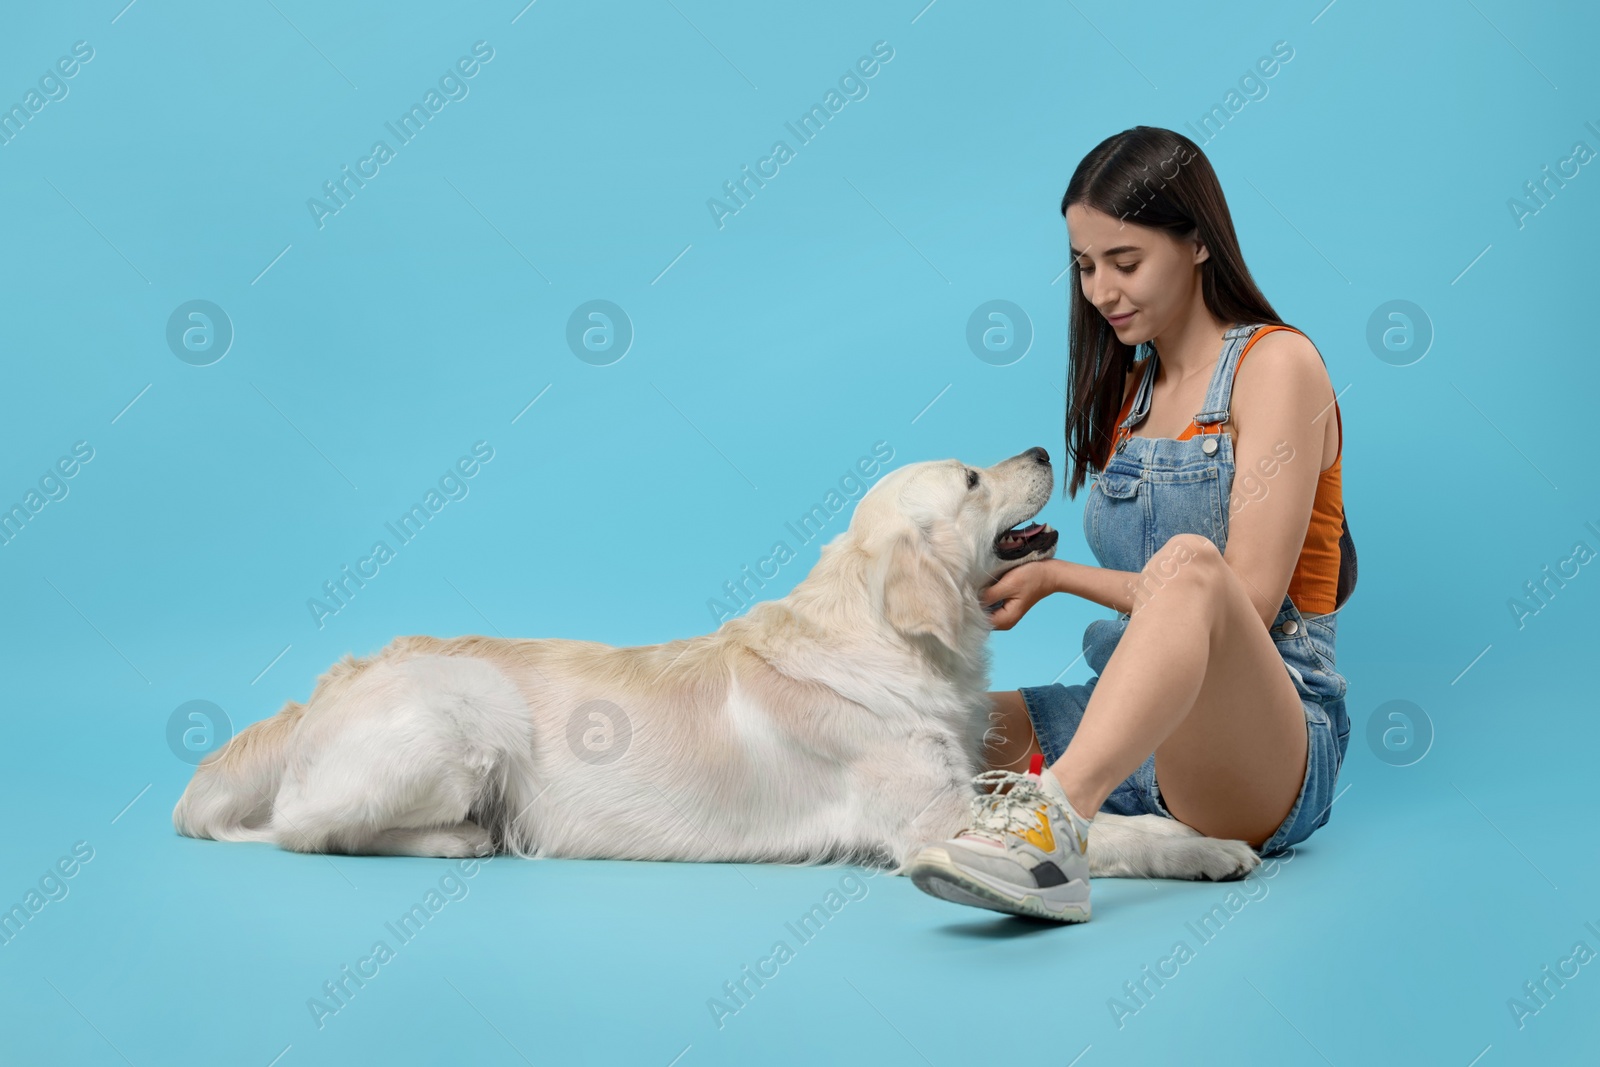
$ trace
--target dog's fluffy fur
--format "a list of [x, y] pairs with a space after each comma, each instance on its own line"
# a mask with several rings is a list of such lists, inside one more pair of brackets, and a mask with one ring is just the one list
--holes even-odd
[[[818, 565], [784, 598], [759, 604], [706, 636], [626, 649], [577, 640], [404, 636], [365, 660], [347, 655], [320, 678], [311, 698], [247, 728], [200, 765], [172, 815], [182, 835], [233, 841], [265, 841], [307, 852], [465, 857], [504, 851], [523, 856], [702, 861], [874, 864], [900, 870], [916, 847], [952, 836], [965, 825], [990, 723], [988, 621], [977, 592], [1009, 568], [1052, 555], [1057, 534], [1046, 525], [1011, 530], [1036, 515], [1052, 494], [1053, 474], [1044, 449], [1034, 449], [982, 470], [950, 460], [906, 465], [887, 474], [860, 500], [847, 529], [823, 548]], [[1245, 843], [1207, 838], [1171, 819], [1101, 814], [1091, 834], [1089, 857], [1093, 874], [1218, 879], [1243, 876], [1259, 859]]]

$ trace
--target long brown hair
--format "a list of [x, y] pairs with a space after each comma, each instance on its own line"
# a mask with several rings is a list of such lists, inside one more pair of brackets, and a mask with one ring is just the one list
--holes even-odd
[[[1138, 126], [1107, 138], [1085, 156], [1073, 173], [1060, 205], [1063, 218], [1070, 205], [1078, 204], [1142, 226], [1162, 229], [1181, 239], [1197, 234], [1210, 256], [1199, 265], [1204, 303], [1212, 314], [1228, 324], [1282, 323], [1246, 268], [1221, 187], [1208, 159], [1194, 142], [1179, 133], [1158, 127]], [[1109, 322], [1084, 296], [1075, 257], [1071, 264], [1068, 377], [1070, 382], [1065, 431], [1071, 474], [1065, 489], [1073, 497], [1091, 469], [1103, 469], [1121, 405], [1127, 370], [1135, 364], [1136, 347], [1120, 342]]]

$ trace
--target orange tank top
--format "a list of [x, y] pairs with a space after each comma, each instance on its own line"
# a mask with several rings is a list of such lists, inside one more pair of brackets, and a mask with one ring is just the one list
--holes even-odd
[[[1342, 565], [1349, 573], [1348, 583], [1353, 586], [1354, 554], [1346, 525], [1342, 503], [1341, 467], [1342, 455], [1342, 420], [1336, 398], [1334, 404], [1338, 437], [1335, 460], [1328, 468], [1320, 472], [1314, 496], [1309, 527], [1287, 589], [1288, 596], [1303, 616], [1326, 614], [1337, 610]], [[1110, 445], [1113, 452], [1132, 429], [1120, 426], [1127, 418], [1139, 389], [1135, 388], [1128, 392], [1117, 419], [1118, 429]], [[1292, 327], [1267, 324], [1254, 332], [1238, 358], [1234, 374], [1257, 340], [1268, 333], [1285, 329], [1300, 333]], [[1206, 427], [1192, 420], [1175, 440], [1187, 440], [1199, 434], [1222, 433], [1221, 422]]]

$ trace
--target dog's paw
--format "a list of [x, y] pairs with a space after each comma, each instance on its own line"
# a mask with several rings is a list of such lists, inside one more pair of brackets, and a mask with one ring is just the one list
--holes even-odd
[[912, 861], [920, 850], [921, 846], [916, 846], [908, 848], [882, 851], [877, 854], [877, 862], [872, 864], [884, 874], [891, 876], [905, 876]]
[[1191, 877], [1214, 881], [1238, 880], [1245, 877], [1261, 863], [1261, 857], [1245, 841], [1213, 839], [1206, 838], [1194, 843], [1199, 845], [1197, 860], [1198, 872]]
[[1088, 858], [1093, 876], [1170, 878], [1174, 879], [1224, 881], [1244, 878], [1262, 862], [1260, 856], [1244, 841], [1207, 837], [1177, 820], [1154, 815], [1122, 816], [1103, 812], [1098, 816], [1090, 836]]

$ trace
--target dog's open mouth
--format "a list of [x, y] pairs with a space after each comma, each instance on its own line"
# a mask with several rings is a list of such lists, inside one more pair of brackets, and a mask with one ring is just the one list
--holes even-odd
[[1000, 559], [1009, 561], [1019, 559], [1033, 552], [1045, 552], [1054, 547], [1059, 537], [1058, 532], [1046, 524], [1030, 522], [1001, 532], [997, 537], [995, 543], [996, 554]]

